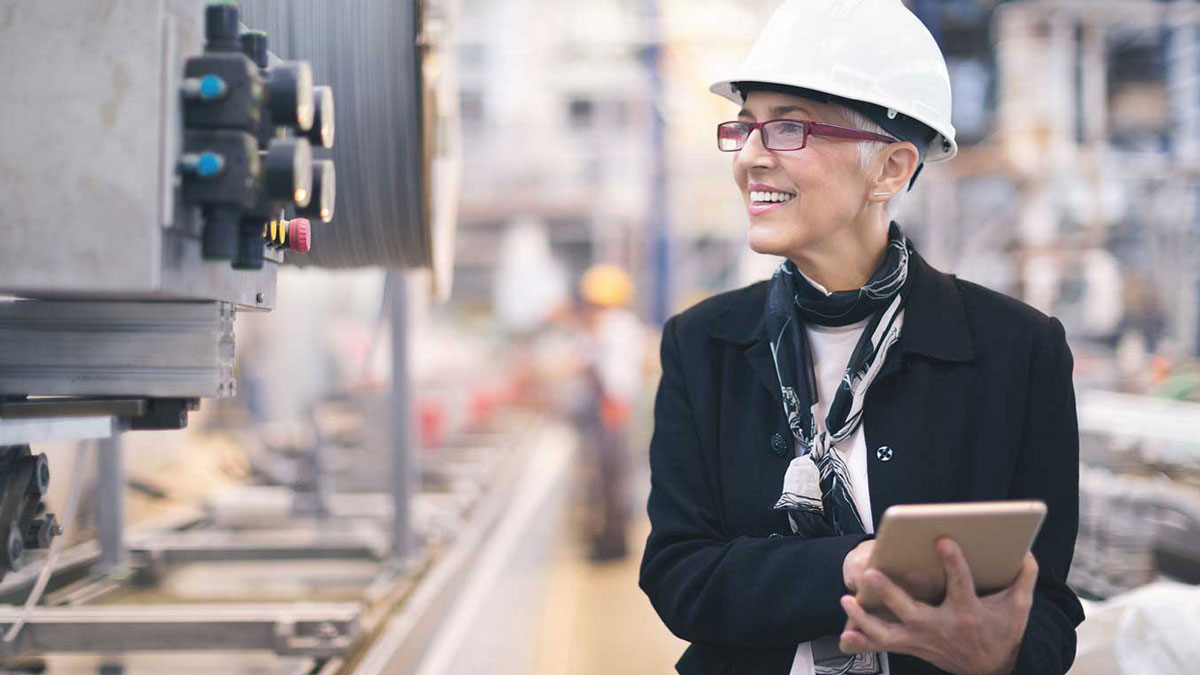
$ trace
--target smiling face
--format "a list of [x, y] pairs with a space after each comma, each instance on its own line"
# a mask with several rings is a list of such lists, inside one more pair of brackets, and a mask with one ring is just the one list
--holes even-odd
[[[806, 149], [791, 151], [770, 151], [763, 147], [760, 130], [751, 134], [744, 148], [733, 155], [733, 174], [749, 213], [749, 244], [753, 251], [799, 260], [818, 249], [830, 252], [846, 247], [857, 237], [851, 228], [865, 223], [872, 183], [863, 167], [858, 143], [810, 135]], [[742, 121], [759, 122], [775, 119], [809, 120], [845, 127], [854, 126], [839, 106], [774, 91], [750, 91], [738, 118]]]

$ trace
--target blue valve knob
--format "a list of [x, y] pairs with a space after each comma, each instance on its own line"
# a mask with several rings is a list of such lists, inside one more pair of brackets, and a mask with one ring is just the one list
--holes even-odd
[[199, 95], [202, 100], [211, 100], [222, 97], [226, 91], [227, 87], [224, 81], [219, 77], [215, 75], [206, 75], [200, 79]]
[[183, 81], [182, 91], [185, 98], [203, 103], [215, 101], [225, 97], [228, 92], [228, 85], [220, 76], [209, 74], [199, 78], [188, 78]]
[[202, 177], [209, 177], [214, 176], [222, 170], [223, 166], [223, 158], [215, 153], [210, 152], [206, 152], [201, 154], [198, 160], [196, 170], [198, 175]]
[[220, 154], [212, 152], [187, 153], [180, 157], [179, 166], [181, 171], [202, 178], [210, 178], [219, 174], [224, 169], [224, 159]]

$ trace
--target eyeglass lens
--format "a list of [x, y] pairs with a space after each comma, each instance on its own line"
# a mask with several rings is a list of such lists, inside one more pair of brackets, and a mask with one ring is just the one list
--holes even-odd
[[[772, 150], [795, 150], [804, 146], [805, 134], [805, 124], [784, 120], [776, 120], [765, 124], [762, 128], [762, 138], [765, 148]], [[718, 146], [721, 151], [736, 151], [742, 149], [753, 129], [751, 125], [739, 122], [720, 124], [718, 131]]]
[[734, 123], [723, 123], [718, 126], [718, 146], [720, 151], [726, 152], [740, 150], [744, 145], [749, 136], [750, 130], [749, 126], [741, 123], [732, 122]]

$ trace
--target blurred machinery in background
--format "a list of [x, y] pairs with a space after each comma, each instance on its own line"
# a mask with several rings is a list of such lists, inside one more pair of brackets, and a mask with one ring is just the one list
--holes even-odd
[[1080, 532], [1070, 583], [1085, 598], [1106, 600], [1164, 577], [1200, 583], [1200, 449], [1195, 436], [1200, 417], [1195, 387], [1182, 386], [1200, 351], [1200, 15], [1197, 2], [1036, 0], [1012, 2], [914, 2], [910, 3], [942, 43], [955, 82], [955, 120], [970, 132], [956, 161], [928, 172], [903, 218], [935, 264], [1018, 297], [1064, 321], [1075, 352], [1082, 458]]

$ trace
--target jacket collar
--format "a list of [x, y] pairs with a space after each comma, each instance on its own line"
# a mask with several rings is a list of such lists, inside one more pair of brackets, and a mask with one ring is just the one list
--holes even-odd
[[[903, 329], [895, 353], [914, 354], [948, 362], [965, 362], [974, 359], [974, 350], [965, 307], [954, 277], [932, 268], [915, 250], [910, 259], [910, 273], [913, 277], [905, 309]], [[746, 349], [746, 354], [768, 387], [778, 396], [778, 386], [769, 344], [765, 334], [764, 313], [768, 282], [760, 282], [732, 295], [726, 308], [715, 317], [708, 332], [712, 337]], [[879, 377], [885, 376], [899, 367], [900, 360], [892, 358], [885, 366]]]

